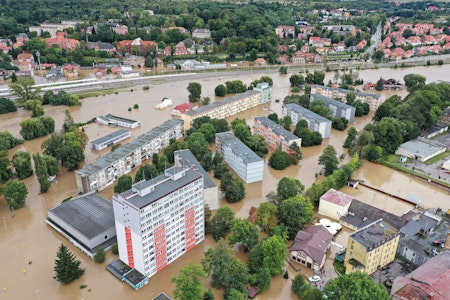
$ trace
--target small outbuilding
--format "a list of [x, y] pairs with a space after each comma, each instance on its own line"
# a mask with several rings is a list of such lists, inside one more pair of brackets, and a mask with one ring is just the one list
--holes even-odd
[[424, 162], [446, 151], [446, 147], [444, 144], [421, 137], [417, 137], [419, 138], [404, 143], [399, 146], [394, 154], [401, 155], [415, 159]]

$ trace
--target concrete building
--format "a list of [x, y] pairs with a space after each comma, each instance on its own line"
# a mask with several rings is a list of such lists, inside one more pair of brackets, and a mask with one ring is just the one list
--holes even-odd
[[161, 271], [171, 263], [204, 240], [204, 182], [203, 177], [200, 173], [188, 168], [174, 166], [165, 170], [165, 173], [151, 180], [136, 183], [130, 190], [114, 195], [112, 199], [120, 260], [127, 265], [148, 277], [152, 276]]
[[205, 116], [208, 116], [212, 118], [223, 119], [247, 110], [258, 105], [270, 102], [271, 98], [272, 88], [266, 83], [261, 83], [255, 88], [246, 92], [232, 96], [223, 100], [214, 102], [208, 105], [199, 107], [199, 108], [191, 111], [187, 111], [179, 117], [184, 121], [185, 130], [190, 129], [192, 121], [197, 118]]
[[204, 202], [208, 206], [210, 210], [215, 210], [219, 208], [219, 190], [217, 186], [192, 153], [188, 148], [184, 150], [179, 150], [174, 152], [174, 158], [176, 167], [177, 166], [187, 167], [199, 172], [203, 175], [204, 185]]
[[92, 192], [74, 199], [63, 202], [48, 210], [48, 217], [45, 222], [64, 236], [73, 244], [80, 249], [92, 259], [95, 255], [97, 249], [109, 250], [116, 242], [116, 232], [114, 222], [113, 208], [111, 202], [104, 198], [98, 194]]
[[146, 160], [152, 157], [153, 154], [159, 152], [169, 145], [171, 139], [178, 139], [184, 136], [183, 121], [178, 119], [172, 119], [165, 122], [159, 126], [140, 136], [128, 143], [121, 146], [113, 152], [108, 153], [94, 162], [85, 166], [81, 169], [75, 172], [76, 179], [79, 192], [84, 193], [92, 191], [100, 191], [112, 184], [119, 177], [130, 172], [134, 168], [140, 165]]
[[394, 279], [391, 291], [391, 299], [395, 300], [414, 299], [447, 300], [450, 294], [450, 251], [446, 250], [426, 262], [410, 273], [405, 276], [400, 276]]
[[115, 126], [119, 126], [129, 128], [135, 128], [139, 126], [140, 126], [140, 122], [138, 121], [133, 120], [113, 115], [109, 114], [105, 114], [105, 115], [98, 116], [96, 119], [96, 123], [104, 125]]
[[216, 133], [216, 151], [221, 154], [224, 160], [236, 173], [245, 183], [250, 183], [264, 180], [263, 179], [264, 167], [264, 161], [242, 142], [231, 133], [230, 132]]
[[371, 110], [375, 111], [381, 103], [381, 97], [377, 95], [373, 94], [366, 93], [358, 91], [353, 91], [345, 89], [340, 88], [336, 88], [318, 85], [311, 85], [311, 94], [321, 94], [330, 98], [337, 99], [346, 99], [347, 94], [351, 92], [355, 92], [355, 100], [359, 100], [364, 103], [368, 104]]
[[301, 144], [301, 139], [280, 125], [276, 123], [264, 116], [262, 117], [256, 117], [254, 121], [253, 134], [263, 137], [266, 143], [271, 147], [276, 149], [281, 146], [281, 150], [287, 152], [289, 151], [289, 146], [295, 142], [300, 148]]
[[209, 29], [194, 29], [192, 33], [192, 37], [194, 38], [201, 39], [207, 39], [211, 38], [211, 33]]
[[319, 203], [318, 214], [332, 218], [336, 220], [340, 220], [344, 216], [346, 215], [353, 199], [353, 197], [349, 195], [331, 188], [324, 194], [320, 198]]
[[332, 111], [332, 117], [338, 118], [342, 117], [346, 118], [351, 124], [354, 120], [356, 108], [352, 106], [346, 104], [340, 101], [335, 100], [326, 96], [319, 94], [311, 94], [310, 97], [310, 102], [314, 101], [315, 100], [319, 100], [323, 101], [326, 106]]
[[295, 124], [301, 120], [306, 120], [308, 124], [309, 129], [313, 131], [319, 132], [322, 136], [322, 138], [329, 138], [331, 133], [331, 126], [332, 122], [329, 120], [297, 104], [290, 103], [283, 105], [282, 109], [282, 113], [283, 117], [286, 116], [290, 116], [292, 120], [293, 124]]
[[406, 142], [400, 145], [396, 151], [395, 154], [404, 156], [419, 160], [419, 161], [424, 162], [446, 151], [446, 145], [439, 143], [440, 142], [430, 140], [422, 137], [418, 137], [417, 139]]
[[304, 230], [298, 232], [295, 238], [294, 244], [289, 249], [289, 256], [290, 260], [305, 266], [317, 272], [321, 270], [325, 264], [327, 251], [330, 247], [333, 236], [323, 225], [318, 225], [316, 226], [311, 226]]
[[380, 219], [356, 231], [349, 236], [344, 264], [346, 268], [346, 274], [348, 274], [356, 271], [360, 271], [369, 275], [373, 273], [381, 267], [385, 266], [394, 260], [399, 240], [398, 230], [387, 223], [382, 220], [384, 219]]
[[114, 132], [108, 135], [102, 137], [90, 142], [90, 144], [91, 148], [97, 150], [101, 150], [118, 143], [119, 142], [131, 136], [131, 132], [127, 130], [123, 129]]

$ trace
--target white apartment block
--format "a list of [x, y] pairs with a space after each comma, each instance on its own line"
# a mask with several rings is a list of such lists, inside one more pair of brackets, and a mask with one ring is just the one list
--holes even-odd
[[317, 85], [311, 85], [311, 94], [321, 94], [330, 98], [337, 99], [341, 99], [345, 100], [348, 93], [353, 92], [355, 93], [355, 99], [368, 104], [371, 110], [375, 111], [381, 103], [381, 97], [378, 95], [366, 93], [358, 91], [353, 91], [349, 90], [340, 88], [334, 88], [325, 86]]
[[322, 138], [329, 138], [331, 133], [331, 126], [332, 122], [329, 120], [301, 106], [297, 104], [290, 103], [283, 105], [282, 109], [282, 113], [283, 117], [286, 116], [290, 116], [292, 120], [293, 124], [295, 124], [301, 120], [306, 120], [308, 124], [309, 129], [313, 131], [319, 132], [322, 136]]
[[50, 33], [51, 37], [55, 37], [57, 32], [60, 31], [65, 31], [65, 30], [70, 28], [75, 29], [76, 25], [82, 23], [81, 21], [62, 21], [60, 24], [56, 23], [43, 23], [39, 26], [30, 26], [29, 28], [29, 32], [36, 32], [39, 37], [43, 32], [48, 32]]
[[264, 161], [242, 142], [231, 133], [230, 132], [216, 133], [216, 149], [222, 156], [224, 160], [245, 183], [251, 183], [261, 181], [263, 180], [264, 166]]
[[184, 121], [185, 130], [190, 129], [192, 121], [197, 118], [205, 116], [208, 116], [212, 118], [221, 119], [237, 114], [264, 103], [270, 102], [271, 99], [272, 89], [267, 83], [260, 83], [252, 90], [247, 91], [243, 93], [232, 96], [223, 100], [217, 101], [205, 106], [202, 106], [197, 109], [186, 112], [179, 117]]
[[172, 119], [165, 122], [159, 126], [140, 136], [134, 140], [117, 148], [114, 152], [108, 153], [93, 163], [87, 165], [75, 172], [76, 179], [79, 192], [84, 193], [92, 191], [100, 191], [112, 184], [119, 177], [132, 171], [131, 170], [140, 165], [146, 160], [152, 157], [153, 154], [159, 152], [169, 145], [171, 139], [179, 139], [184, 136], [183, 121], [178, 119]]
[[310, 102], [313, 102], [315, 100], [321, 100], [324, 104], [326, 106], [332, 111], [332, 117], [337, 118], [343, 117], [346, 118], [351, 124], [354, 120], [355, 116], [356, 108], [340, 101], [335, 100], [326, 96], [319, 94], [311, 94], [310, 97]]
[[113, 205], [119, 257], [121, 261], [130, 267], [149, 277], [154, 275], [204, 240], [204, 216], [203, 175], [191, 169], [182, 167], [171, 167], [163, 174], [153, 179], [137, 183], [129, 190], [113, 196]]
[[253, 134], [263, 137], [266, 143], [271, 147], [275, 149], [278, 147], [280, 147], [282, 151], [287, 152], [289, 151], [289, 147], [295, 142], [301, 148], [301, 139], [286, 129], [282, 126], [274, 122], [266, 117], [256, 117], [254, 121]]

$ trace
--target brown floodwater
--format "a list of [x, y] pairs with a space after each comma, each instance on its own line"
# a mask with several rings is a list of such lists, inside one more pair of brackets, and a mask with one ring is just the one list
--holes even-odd
[[[152, 277], [148, 285], [137, 292], [118, 280], [105, 269], [105, 264], [96, 264], [73, 246], [69, 247], [81, 261], [86, 273], [78, 280], [66, 286], [55, 281], [53, 268], [57, 249], [61, 243], [69, 244], [66, 239], [46, 225], [47, 209], [76, 194], [77, 190], [74, 173], [61, 170], [48, 193], [40, 195], [38, 182], [34, 176], [24, 180], [29, 192], [25, 207], [14, 212], [9, 210], [4, 199], [0, 203], [0, 299], [127, 299], [151, 299], [162, 291], [172, 296], [174, 286], [170, 281], [187, 262], [200, 262], [205, 251], [217, 244], [209, 236], [197, 247], [170, 265], [162, 272]], [[175, 105], [186, 102], [188, 95], [186, 88], [189, 82], [199, 82], [202, 86], [202, 97], [214, 98], [214, 87], [228, 80], [240, 79], [246, 84], [266, 74], [274, 79], [273, 99], [282, 99], [289, 94], [289, 75], [280, 75], [275, 69], [264, 73], [257, 71], [236, 75], [217, 73], [200, 76], [186, 76], [177, 81], [160, 81], [150, 85], [150, 90], [145, 91], [140, 87], [127, 88], [114, 94], [84, 99], [82, 106], [68, 108], [76, 122], [84, 122], [101, 114], [109, 113], [141, 121], [142, 126], [132, 130], [132, 139], [158, 125], [170, 117], [170, 109], [157, 111], [153, 107], [165, 97], [172, 99]], [[229, 205], [239, 218], [246, 218], [251, 206], [258, 206], [269, 192], [276, 189], [277, 182], [284, 176], [298, 178], [307, 188], [313, 183], [322, 167], [316, 164], [321, 152], [329, 143], [335, 147], [339, 155], [345, 152], [342, 145], [347, 133], [333, 130], [332, 135], [319, 146], [302, 149], [303, 159], [298, 166], [292, 166], [283, 171], [276, 171], [266, 166], [264, 173], [264, 183], [254, 183], [246, 185], [246, 196], [243, 201], [230, 205], [223, 201], [221, 205]], [[400, 197], [405, 197], [409, 194], [420, 197], [424, 206], [450, 208], [449, 194], [396, 171], [365, 161], [354, 177], [364, 180], [366, 184], [380, 188]], [[357, 189], [344, 188], [343, 191], [353, 195], [357, 199], [399, 215], [410, 209], [410, 205], [374, 192], [369, 189], [361, 187]], [[444, 67], [433, 66], [413, 69], [393, 69], [360, 71], [360, 76], [367, 81], [375, 81], [380, 77], [403, 79], [403, 74], [420, 72], [430, 81], [445, 78]], [[295, 299], [290, 290], [292, 278], [298, 273], [312, 275], [311, 271], [297, 266], [299, 273], [286, 265], [291, 279], [286, 280], [279, 276], [272, 280], [271, 289], [258, 297], [262, 299]], [[20, 120], [30, 116], [30, 112], [21, 109], [17, 112], [0, 116], [0, 128], [20, 138]], [[251, 124], [254, 117], [274, 111], [281, 114], [281, 103], [273, 102], [267, 110], [262, 107], [255, 108], [238, 116], [248, 119]], [[112, 132], [117, 128], [93, 124], [84, 127], [90, 141]], [[47, 107], [45, 109], [47, 115], [55, 119], [57, 131], [61, 128], [66, 107]], [[39, 152], [43, 137], [23, 144], [9, 151], [11, 157], [16, 150], [25, 150], [31, 153]], [[97, 151], [86, 148], [86, 163], [91, 163], [110, 150]], [[332, 255], [338, 248], [334, 245], [325, 266], [326, 279], [336, 276], [332, 268]], [[372, 119], [370, 115], [362, 118], [357, 118], [353, 125], [359, 130]], [[336, 238], [337, 243], [345, 245], [350, 231], [343, 229]], [[111, 200], [112, 186], [100, 193]], [[214, 289], [215, 299], [222, 299], [223, 291]], [[117, 258], [108, 252], [106, 263]], [[137, 103], [140, 108], [127, 111]], [[238, 257], [245, 258], [239, 250]], [[205, 286], [209, 287], [209, 283], [205, 280]], [[332, 78], [333, 72], [326, 76]], [[86, 284], [86, 288], [79, 287]]]

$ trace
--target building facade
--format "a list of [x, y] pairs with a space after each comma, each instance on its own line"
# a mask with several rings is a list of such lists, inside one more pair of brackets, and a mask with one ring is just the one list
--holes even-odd
[[262, 83], [252, 90], [227, 98], [223, 100], [214, 102], [208, 105], [199, 107], [199, 108], [191, 111], [187, 111], [179, 117], [184, 121], [185, 129], [186, 130], [190, 129], [192, 121], [197, 118], [205, 116], [208, 116], [212, 118], [223, 119], [247, 110], [258, 105], [270, 102], [271, 98], [272, 89], [267, 83]]
[[236, 173], [245, 183], [249, 183], [261, 181], [263, 180], [264, 166], [264, 161], [241, 141], [229, 132], [216, 133], [216, 151], [221, 154], [224, 160]]
[[169, 145], [171, 139], [178, 139], [184, 136], [183, 121], [178, 119], [172, 119], [165, 122], [159, 126], [140, 136], [134, 140], [121, 146], [113, 152], [108, 153], [93, 163], [85, 166], [81, 169], [75, 172], [76, 179], [79, 192], [84, 193], [92, 191], [100, 191], [112, 184], [119, 177], [132, 171], [131, 170], [140, 165], [146, 160], [152, 157], [153, 154], [159, 152]]
[[131, 132], [127, 130], [123, 129], [114, 132], [110, 134], [90, 142], [91, 148], [97, 150], [101, 150], [118, 143], [119, 142], [131, 136]]
[[349, 195], [339, 191], [332, 188], [320, 197], [319, 204], [318, 213], [325, 216], [330, 217], [336, 220], [340, 220], [344, 216], [346, 215], [353, 199], [353, 197]]
[[310, 97], [310, 102], [314, 101], [315, 100], [321, 100], [332, 112], [332, 117], [338, 118], [342, 117], [346, 118], [351, 124], [354, 121], [356, 108], [340, 101], [335, 100], [326, 96], [319, 94], [311, 94]]
[[360, 271], [369, 275], [373, 273], [381, 267], [383, 267], [394, 261], [399, 239], [398, 230], [387, 223], [382, 220], [384, 219], [380, 219], [356, 231], [349, 236], [344, 264], [346, 268], [346, 274], [348, 274], [356, 271]]
[[301, 144], [301, 139], [290, 132], [280, 125], [274, 122], [266, 117], [258, 117], [254, 119], [253, 134], [263, 137], [266, 143], [273, 148], [276, 149], [280, 147], [282, 151], [289, 152], [289, 146], [295, 142], [300, 148]]
[[322, 136], [322, 138], [329, 138], [331, 133], [331, 126], [332, 122], [329, 120], [297, 104], [290, 103], [283, 105], [282, 109], [282, 113], [283, 117], [286, 116], [290, 116], [292, 120], [293, 124], [295, 124], [301, 120], [306, 120], [308, 124], [308, 128], [313, 131], [319, 132]]
[[203, 176], [199, 173], [188, 168], [174, 166], [168, 169], [161, 175], [153, 179], [137, 183], [128, 191], [114, 195], [112, 200], [113, 204], [119, 254], [120, 260], [130, 267], [149, 277], [154, 275], [204, 240], [204, 223]]
[[381, 103], [381, 97], [377, 95], [373, 94], [365, 93], [358, 91], [353, 91], [345, 89], [340, 88], [336, 88], [318, 85], [311, 85], [311, 94], [321, 94], [330, 98], [337, 99], [346, 99], [347, 94], [351, 92], [355, 92], [355, 100], [359, 100], [364, 103], [368, 104], [371, 110], [375, 111]]

